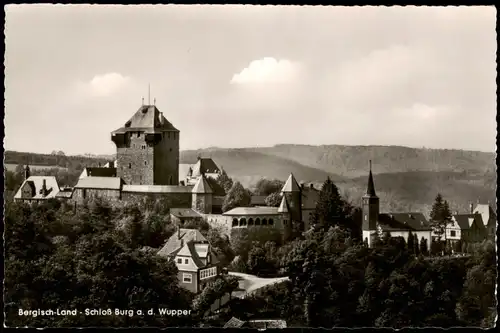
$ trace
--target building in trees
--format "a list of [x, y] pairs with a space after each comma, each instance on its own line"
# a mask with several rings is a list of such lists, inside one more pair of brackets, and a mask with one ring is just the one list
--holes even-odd
[[424, 238], [427, 242], [428, 249], [430, 246], [430, 242], [432, 238], [432, 229], [429, 223], [423, 214], [414, 212], [402, 213], [379, 213], [379, 199], [376, 194], [373, 175], [371, 168], [371, 160], [366, 194], [362, 198], [362, 230], [363, 240], [371, 247], [377, 237], [381, 237], [384, 233], [394, 237], [403, 237], [407, 243], [409, 235], [416, 235], [419, 239]]
[[497, 219], [497, 215], [495, 211], [492, 207], [489, 202], [486, 204], [481, 204], [478, 202], [475, 208], [471, 203], [471, 211], [472, 213], [480, 215], [484, 226], [486, 228], [487, 238], [493, 241], [495, 240], [496, 233]]
[[452, 221], [446, 228], [446, 238], [449, 242], [453, 244], [460, 240], [467, 243], [476, 243], [481, 242], [488, 238], [488, 233], [487, 226], [485, 226], [483, 218], [480, 214], [453, 214], [452, 217]]
[[188, 164], [180, 164], [179, 171], [179, 179], [186, 185], [194, 185], [197, 181], [199, 177], [203, 175], [217, 180], [221, 173], [221, 169], [219, 167], [212, 158], [203, 158], [199, 156], [197, 161], [194, 165]]
[[18, 201], [33, 202], [43, 201], [45, 200], [57, 198], [60, 191], [60, 188], [56, 178], [52, 176], [31, 176], [30, 168], [27, 164], [24, 171], [24, 180], [16, 194], [14, 196], [14, 200]]
[[216, 278], [221, 272], [221, 268], [214, 253], [207, 239], [196, 229], [186, 229], [178, 228], [176, 232], [170, 237], [165, 245], [158, 253], [158, 255], [166, 257], [174, 261], [178, 269], [178, 278], [181, 286], [195, 293], [200, 292], [208, 283]]

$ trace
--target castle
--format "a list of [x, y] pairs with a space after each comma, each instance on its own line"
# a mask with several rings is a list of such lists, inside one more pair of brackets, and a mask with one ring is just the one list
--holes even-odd
[[180, 131], [168, 121], [155, 105], [142, 105], [124, 125], [111, 133], [111, 139], [116, 146], [116, 160], [102, 167], [89, 167], [84, 169], [76, 185], [69, 189], [60, 189], [55, 177], [31, 176], [29, 166], [25, 170], [25, 180], [13, 199], [31, 202], [54, 198], [80, 205], [91, 199], [103, 198], [115, 203], [129, 203], [140, 202], [146, 198], [166, 198], [171, 206], [170, 214], [174, 223], [181, 225], [192, 219], [204, 220], [213, 226], [218, 227], [229, 236], [232, 229], [251, 228], [276, 228], [286, 239], [291, 233], [292, 221], [302, 222], [308, 220], [307, 213], [314, 209], [318, 191], [312, 187], [307, 189], [298, 184], [294, 176], [290, 175], [282, 190], [282, 201], [280, 207], [237, 207], [222, 214], [221, 209], [225, 194], [210, 185], [209, 178], [216, 179], [221, 171], [212, 159], [200, 157], [195, 165], [190, 166], [184, 176], [179, 172], [180, 140]]

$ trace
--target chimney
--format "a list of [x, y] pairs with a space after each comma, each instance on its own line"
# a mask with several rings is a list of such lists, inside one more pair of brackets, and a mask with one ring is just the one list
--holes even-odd
[[47, 193], [46, 179], [43, 179], [42, 188], [42, 194], [44, 197]]
[[27, 180], [30, 176], [30, 170], [29, 165], [26, 165], [25, 170], [25, 180]]

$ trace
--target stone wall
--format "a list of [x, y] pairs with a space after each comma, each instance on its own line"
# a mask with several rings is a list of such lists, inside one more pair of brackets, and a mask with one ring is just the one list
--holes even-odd
[[122, 178], [126, 184], [132, 185], [149, 184], [153, 184], [154, 180], [154, 148], [152, 144], [146, 143], [144, 132], [126, 132], [123, 144], [117, 144], [117, 176]]
[[170, 203], [170, 208], [191, 208], [192, 194], [188, 192], [186, 193], [154, 193], [132, 192], [122, 192], [122, 200], [128, 203], [139, 203], [148, 197], [152, 199], [163, 198], [167, 199]]
[[166, 131], [162, 132], [162, 136], [159, 142], [154, 147], [154, 181], [150, 184], [161, 185], [179, 185], [179, 149], [180, 133], [173, 131]]
[[76, 203], [81, 204], [86, 200], [98, 199], [100, 198], [106, 200], [112, 201], [116, 201], [120, 199], [120, 190], [108, 189], [89, 189], [75, 188], [71, 200], [71, 201]]

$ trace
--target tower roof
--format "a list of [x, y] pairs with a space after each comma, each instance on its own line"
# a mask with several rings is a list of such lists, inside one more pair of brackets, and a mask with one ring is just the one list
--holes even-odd
[[213, 193], [213, 191], [207, 180], [204, 175], [201, 175], [198, 179], [191, 192], [193, 193], [208, 194]]
[[163, 115], [154, 105], [142, 105], [136, 112], [124, 125], [124, 126], [113, 132], [116, 133], [121, 133], [130, 131], [145, 130], [153, 133], [157, 131], [178, 131]]
[[210, 173], [214, 174], [219, 173], [220, 173], [220, 170], [216, 163], [211, 159], [213, 158], [203, 158], [199, 157], [197, 162], [192, 168], [192, 176], [197, 177], [201, 175], [201, 174]]
[[299, 185], [292, 173], [291, 173], [281, 191], [282, 193], [285, 192], [300, 192], [301, 190]]
[[370, 166], [368, 184], [366, 194], [367, 196], [376, 197], [376, 195], [373, 178], [371, 167], [371, 159], [370, 161]]
[[286, 196], [283, 195], [282, 198], [281, 203], [278, 209], [278, 212], [281, 213], [287, 213], [289, 212], [289, 208], [288, 203], [286, 199]]

